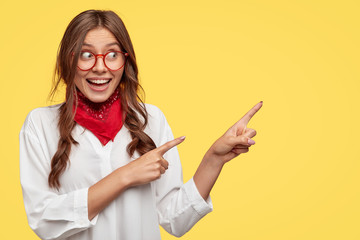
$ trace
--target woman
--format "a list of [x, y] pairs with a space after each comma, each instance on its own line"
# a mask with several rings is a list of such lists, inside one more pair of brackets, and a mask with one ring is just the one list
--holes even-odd
[[66, 100], [63, 104], [35, 109], [29, 113], [20, 133], [20, 171], [25, 207], [30, 226], [41, 239], [160, 239], [159, 224], [172, 235], [181, 236], [189, 230], [195, 223], [212, 210], [212, 206], [209, 194], [224, 164], [240, 154], [248, 151], [249, 147], [255, 143], [251, 138], [255, 136], [255, 130], [246, 128], [246, 124], [261, 107], [263, 102], [258, 103], [240, 120], [212, 145], [205, 155], [193, 178], [183, 185], [181, 166], [176, 146], [184, 141], [184, 137], [174, 139], [170, 128], [162, 112], [156, 107], [142, 102], [137, 93], [140, 87], [137, 76], [138, 72], [135, 55], [129, 35], [121, 19], [113, 11], [102, 11], [91, 10], [81, 13], [72, 20], [65, 32], [59, 49], [56, 68], [57, 81], [52, 93], [56, 91], [62, 80], [66, 85]]

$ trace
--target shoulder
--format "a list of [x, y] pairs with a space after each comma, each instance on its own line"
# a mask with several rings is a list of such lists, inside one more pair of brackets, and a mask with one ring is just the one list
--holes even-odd
[[156, 106], [149, 104], [145, 104], [146, 110], [148, 114], [148, 123], [145, 129], [145, 132], [153, 139], [157, 146], [159, 146], [163, 143], [163, 139], [169, 135], [170, 134], [171, 136], [171, 130], [166, 118], [162, 111]]
[[56, 104], [58, 105], [55, 105], [44, 107], [37, 108], [30, 111], [26, 118], [22, 127], [21, 131], [23, 131], [31, 133], [35, 133], [44, 129], [51, 129], [52, 127], [56, 128], [57, 126], [59, 111], [61, 104]]
[[161, 127], [167, 126], [168, 124], [167, 117], [166, 119], [165, 115], [160, 108], [154, 105], [150, 104], [145, 104], [146, 110], [148, 114], [148, 124], [153, 125], [161, 125]]
[[156, 106], [151, 104], [145, 103], [145, 107], [147, 112], [149, 116], [149, 118], [152, 118], [160, 120], [164, 118], [165, 118], [165, 117], [162, 111]]

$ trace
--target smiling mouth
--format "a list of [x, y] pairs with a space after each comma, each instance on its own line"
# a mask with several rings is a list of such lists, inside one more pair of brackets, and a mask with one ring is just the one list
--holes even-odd
[[97, 86], [103, 86], [108, 84], [112, 79], [86, 79], [87, 82], [92, 85]]

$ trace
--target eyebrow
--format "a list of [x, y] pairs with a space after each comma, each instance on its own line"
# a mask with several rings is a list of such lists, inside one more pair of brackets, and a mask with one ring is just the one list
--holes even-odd
[[[115, 45], [119, 46], [120, 48], [120, 44], [116, 42], [114, 42], [112, 43], [107, 44], [104, 46], [109, 47]], [[84, 42], [83, 45], [83, 46], [94, 47], [92, 44], [89, 44]]]

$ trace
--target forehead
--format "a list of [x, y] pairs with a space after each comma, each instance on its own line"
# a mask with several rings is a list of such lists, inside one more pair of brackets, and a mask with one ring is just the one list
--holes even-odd
[[117, 40], [113, 34], [108, 29], [101, 27], [90, 30], [86, 35], [83, 44], [86, 45], [90, 45], [96, 47], [101, 47], [107, 45], [111, 43], [115, 43], [119, 44]]

